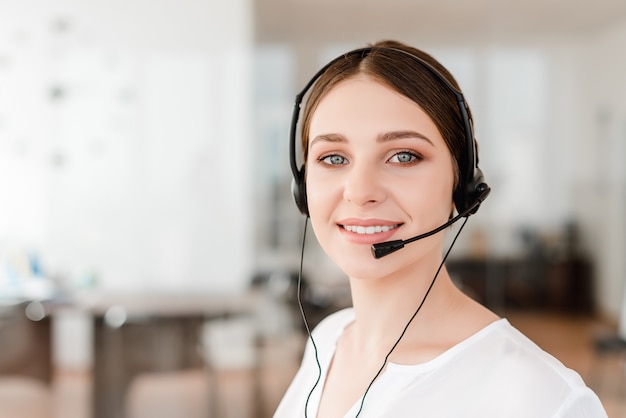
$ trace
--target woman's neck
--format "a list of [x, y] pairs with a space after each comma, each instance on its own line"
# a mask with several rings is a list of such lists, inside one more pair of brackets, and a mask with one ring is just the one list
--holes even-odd
[[352, 334], [356, 341], [364, 347], [375, 346], [380, 346], [381, 342], [395, 341], [400, 335], [408, 322], [418, 309], [419, 311], [411, 322], [409, 329], [426, 329], [437, 326], [440, 319], [452, 310], [458, 299], [458, 290], [452, 282], [446, 268], [442, 267], [435, 279], [436, 268], [429, 274], [420, 275], [416, 273], [367, 281], [351, 278], [352, 301], [355, 310], [356, 320], [353, 325]]

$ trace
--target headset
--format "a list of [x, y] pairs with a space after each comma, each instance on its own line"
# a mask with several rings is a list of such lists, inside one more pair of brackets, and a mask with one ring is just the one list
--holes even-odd
[[289, 147], [290, 165], [293, 177], [291, 187], [293, 198], [300, 212], [305, 216], [309, 215], [308, 209], [304, 165], [298, 167], [296, 145], [297, 128], [303, 97], [328, 68], [340, 61], [356, 56], [365, 57], [373, 52], [380, 51], [387, 51], [408, 56], [435, 76], [456, 98], [464, 126], [466, 145], [464, 152], [459, 162], [459, 179], [458, 184], [453, 192], [453, 201], [459, 216], [455, 218], [468, 217], [476, 212], [491, 190], [485, 181], [482, 171], [478, 168], [477, 147], [473, 131], [473, 125], [468, 106], [463, 94], [444, 76], [430, 64], [417, 56], [401, 49], [386, 47], [367, 47], [353, 50], [334, 59], [320, 69], [305, 86], [301, 92], [296, 95], [290, 130]]

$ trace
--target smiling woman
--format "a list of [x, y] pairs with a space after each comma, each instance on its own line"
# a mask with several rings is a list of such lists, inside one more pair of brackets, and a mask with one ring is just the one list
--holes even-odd
[[[310, 217], [315, 235], [328, 256], [337, 263], [349, 278], [353, 307], [334, 313], [318, 325], [311, 335], [300, 369], [275, 414], [275, 418], [312, 417], [509, 417], [606, 417], [600, 401], [576, 373], [545, 352], [501, 318], [462, 293], [452, 281], [444, 265], [449, 249], [444, 253], [444, 234], [440, 232], [452, 223], [475, 213], [490, 191], [479, 169], [470, 111], [452, 75], [428, 54], [397, 42], [389, 41], [346, 53], [320, 70], [296, 99], [290, 148], [296, 203], [303, 214]], [[303, 167], [296, 166], [295, 135], [301, 99], [312, 88], [305, 106], [302, 131]], [[385, 246], [390, 239], [401, 244], [372, 258], [372, 247]]]
[[[373, 259], [370, 254], [370, 245], [398, 237], [409, 237], [434, 228], [446, 221], [452, 210], [452, 193], [454, 182], [453, 160], [443, 139], [436, 126], [418, 105], [370, 77], [359, 75], [344, 81], [331, 90], [318, 105], [310, 124], [309, 134], [313, 139], [310, 143], [306, 171], [308, 206], [312, 224], [321, 245], [334, 261], [351, 277], [387, 274], [380, 269], [397, 267], [396, 263], [386, 263]], [[379, 234], [361, 234], [348, 231], [344, 226], [359, 228], [381, 227]], [[440, 246], [441, 235], [428, 238], [430, 244]], [[339, 141], [319, 140], [330, 136], [343, 138]], [[332, 164], [339, 159], [341, 164]]]

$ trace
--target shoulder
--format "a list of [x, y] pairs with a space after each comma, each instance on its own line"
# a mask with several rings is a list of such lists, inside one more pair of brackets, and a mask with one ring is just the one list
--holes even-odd
[[497, 365], [500, 373], [505, 374], [521, 384], [528, 382], [565, 382], [569, 384], [578, 384], [583, 383], [578, 374], [564, 366], [560, 361], [545, 351], [514, 327], [504, 318], [487, 327], [478, 334], [473, 344], [468, 345], [467, 356], [478, 355], [489, 358], [488, 362], [493, 365]]
[[301, 366], [282, 399], [273, 418], [283, 417], [288, 418], [301, 414], [305, 407], [307, 394], [316, 386], [316, 380], [322, 376], [323, 370], [327, 370], [332, 357], [337, 340], [347, 325], [354, 320], [354, 312], [352, 308], [346, 308], [331, 314], [323, 319], [312, 332], [315, 347], [311, 338], [308, 338]]
[[[586, 385], [578, 373], [562, 364], [558, 359], [542, 349], [504, 319], [497, 322], [488, 328], [483, 339], [477, 342], [473, 358], [479, 356], [483, 359], [483, 365], [492, 376], [488, 381], [494, 391], [502, 392], [504, 400], [511, 405], [517, 405], [532, 416], [542, 416], [549, 411], [552, 416], [586, 416], [601, 417], [603, 410], [598, 398]], [[584, 415], [572, 411], [595, 411], [596, 413]]]
[[[405, 382], [400, 400], [393, 406], [394, 416], [411, 416], [408, 411], [418, 396], [420, 406], [428, 416], [504, 417], [605, 418], [606, 414], [599, 399], [584, 383], [580, 376], [538, 346], [514, 327], [504, 318], [490, 324], [433, 360], [426, 363], [405, 367], [394, 366], [391, 370], [395, 372], [397, 377]], [[458, 402], [446, 402], [455, 398]]]
[[501, 359], [505, 365], [508, 365], [513, 368], [521, 368], [520, 372], [527, 374], [541, 373], [544, 377], [553, 376], [556, 378], [577, 383], [582, 382], [577, 373], [566, 367], [556, 358], [541, 348], [534, 342], [504, 319], [499, 321], [494, 329], [494, 332], [491, 338], [492, 342], [496, 342], [495, 348], [499, 351], [493, 354], [498, 354], [497, 358]]
[[[353, 308], [345, 308], [327, 316], [319, 322], [311, 332], [311, 338], [307, 338], [303, 364], [314, 355], [316, 351], [319, 358], [324, 358], [334, 352], [337, 341], [343, 332], [346, 326], [352, 322], [355, 316]], [[314, 340], [315, 347], [312, 345]]]
[[354, 321], [355, 316], [353, 308], [344, 308], [329, 315], [319, 322], [319, 323], [312, 332], [314, 338], [327, 339], [325, 338], [337, 339], [341, 334], [347, 325]]

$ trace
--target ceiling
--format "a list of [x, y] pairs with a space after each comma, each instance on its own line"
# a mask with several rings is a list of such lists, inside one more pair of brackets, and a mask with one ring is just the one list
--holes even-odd
[[581, 36], [626, 19], [626, 1], [622, 0], [307, 0], [255, 0], [256, 36], [257, 41], [292, 41], [296, 42], [325, 41], [361, 42], [376, 40], [371, 38], [396, 37], [401, 38], [430, 37], [443, 40], [459, 40], [490, 37], [524, 38], [551, 35]]

